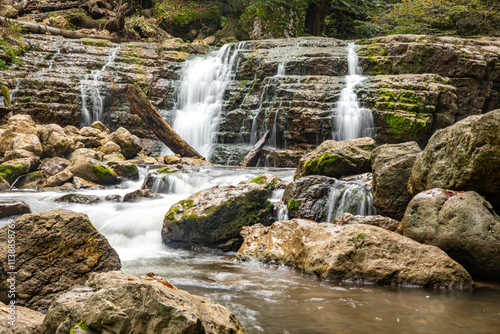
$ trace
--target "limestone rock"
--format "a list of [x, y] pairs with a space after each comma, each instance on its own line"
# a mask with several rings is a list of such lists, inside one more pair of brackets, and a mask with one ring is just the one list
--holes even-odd
[[76, 189], [80, 189], [97, 190], [101, 190], [105, 189], [105, 187], [99, 184], [75, 176], [74, 178], [73, 176], [73, 184]]
[[44, 155], [51, 157], [60, 157], [66, 153], [73, 143], [73, 141], [67, 136], [62, 127], [56, 124], [50, 124], [48, 125], [43, 125], [39, 127], [38, 135], [41, 141], [43, 149]]
[[106, 155], [114, 153], [121, 153], [121, 149], [119, 145], [118, 145], [112, 141], [110, 141], [106, 143], [100, 148], [100, 151], [104, 153]]
[[473, 282], [466, 270], [437, 247], [421, 244], [410, 239], [374, 226], [359, 224], [343, 226], [326, 223], [313, 223], [307, 220], [294, 219], [290, 221], [275, 222], [271, 227], [256, 230], [248, 236], [236, 256], [240, 259], [255, 259], [266, 262], [294, 267], [306, 274], [316, 275], [325, 279], [346, 280], [360, 280], [383, 284], [406, 284], [430, 287], [442, 287], [471, 288]]
[[300, 160], [294, 176], [294, 180], [307, 175], [323, 175], [337, 178], [342, 176], [358, 174], [367, 172], [371, 172], [371, 163], [370, 158], [372, 150], [375, 148], [375, 141], [369, 137], [342, 141], [328, 140], [319, 145], [315, 150], [307, 154]]
[[115, 173], [106, 165], [97, 160], [90, 158], [80, 157], [74, 161], [68, 168], [72, 172], [74, 176], [80, 177], [88, 181], [95, 182], [103, 185], [107, 185], [116, 183], [117, 179], [116, 173]]
[[42, 146], [39, 139], [36, 135], [32, 134], [16, 134], [15, 138], [12, 138], [9, 144], [9, 150], [24, 150], [32, 152], [37, 156], [41, 156], [43, 152]]
[[103, 133], [109, 134], [110, 132], [110, 131], [103, 123], [99, 121], [96, 121], [92, 123], [90, 127], [98, 130]]
[[9, 119], [7, 124], [10, 131], [14, 133], [25, 134], [30, 134], [37, 135], [37, 130], [36, 125], [32, 119], [30, 115], [15, 115], [10, 118]]
[[90, 158], [98, 160], [102, 160], [104, 155], [103, 153], [92, 149], [86, 148], [78, 148], [80, 149], [76, 149], [68, 156], [68, 160], [73, 163], [74, 162], [79, 159], [84, 158]]
[[[32, 310], [28, 308], [15, 305], [15, 315], [16, 321], [14, 326], [9, 325], [9, 316], [11, 315], [5, 312], [0, 312], [0, 334], [30, 334], [39, 333], [42, 324], [45, 317], [45, 315], [39, 312]], [[0, 309], [9, 308], [9, 305], [0, 302]]]
[[181, 160], [181, 164], [183, 164], [193, 166], [213, 166], [213, 164], [203, 159], [190, 158], [186, 157], [182, 157]]
[[374, 150], [371, 157], [373, 174], [373, 182], [372, 187], [374, 204], [377, 210], [380, 215], [387, 216], [398, 220], [402, 219], [407, 206], [411, 199], [406, 186], [408, 182], [414, 162], [421, 150], [416, 142], [406, 142], [408, 143], [385, 145], [380, 146]]
[[67, 168], [56, 174], [49, 177], [44, 185], [44, 187], [55, 187], [60, 186], [67, 182], [69, 182], [73, 177], [73, 173], [70, 171], [71, 170]]
[[158, 199], [163, 197], [150, 189], [139, 189], [132, 192], [126, 194], [123, 199], [123, 202], [136, 202], [144, 198], [153, 199]]
[[0, 202], [0, 218], [3, 218], [11, 216], [20, 215], [28, 213], [31, 213], [31, 209], [30, 209], [29, 205], [22, 201], [18, 200], [10, 202]]
[[333, 221], [334, 224], [342, 225], [359, 224], [365, 224], [379, 227], [393, 232], [396, 231], [400, 223], [400, 222], [396, 220], [391, 218], [378, 215], [367, 216], [355, 215], [348, 213], [344, 213]]
[[[42, 311], [46, 310], [53, 299], [76, 284], [83, 284], [91, 272], [100, 272], [120, 269], [121, 265], [117, 254], [105, 237], [98, 233], [91, 223], [87, 215], [63, 209], [56, 209], [39, 213], [23, 215], [15, 221], [16, 241], [16, 281], [17, 305], [29, 307], [36, 310]], [[7, 242], [9, 225], [5, 225], [0, 230], [0, 300], [8, 303], [7, 292], [7, 281], [9, 269], [7, 258]]]
[[242, 226], [248, 226], [258, 223], [269, 224], [269, 216], [273, 206], [267, 199], [267, 190], [263, 187], [253, 183], [245, 185], [229, 186], [216, 186], [196, 193], [172, 206], [165, 216], [162, 231], [162, 239], [165, 244], [173, 246], [190, 246], [194, 245], [236, 250], [240, 245], [242, 240], [239, 234]]
[[138, 180], [139, 178], [139, 170], [137, 166], [137, 165], [129, 163], [112, 163], [114, 164], [109, 164], [110, 167], [117, 175], [126, 179], [134, 180]]
[[181, 163], [181, 158], [177, 156], [173, 155], [165, 155], [164, 158], [164, 163], [168, 165], [173, 164], [177, 164]]
[[500, 209], [500, 109], [479, 116], [471, 116], [450, 127], [437, 131], [431, 138], [427, 146], [415, 161], [408, 184], [408, 192], [413, 196], [428, 189], [439, 188], [457, 190], [473, 190], [484, 196], [499, 211]]
[[399, 228], [400, 233], [419, 242], [439, 247], [455, 260], [465, 267], [473, 277], [477, 277], [489, 279], [498, 279], [500, 273], [500, 217], [496, 214], [491, 205], [478, 194], [472, 191], [458, 193], [437, 188], [420, 193], [413, 198], [409, 205]]
[[285, 189], [287, 183], [278, 178], [277, 176], [269, 173], [265, 173], [248, 181], [243, 181], [239, 184], [245, 184], [254, 183], [262, 186], [270, 192], [280, 189]]
[[55, 202], [65, 202], [69, 203], [86, 204], [95, 204], [101, 202], [101, 200], [98, 196], [92, 195], [87, 195], [75, 193], [71, 193], [63, 196], [59, 198], [55, 199]]
[[141, 141], [137, 136], [131, 134], [129, 131], [122, 127], [110, 134], [111, 140], [120, 146], [122, 154], [128, 159], [133, 158], [138, 153], [142, 150]]
[[70, 333], [77, 323], [100, 333], [107, 332], [121, 334], [131, 333], [138, 334], [153, 334], [170, 333], [189, 334], [196, 333], [219, 334], [242, 334], [246, 333], [242, 326], [233, 313], [223, 306], [216, 304], [205, 298], [196, 296], [174, 287], [166, 280], [154, 274], [141, 278], [116, 271], [106, 273], [92, 274], [87, 283], [93, 289], [79, 290], [62, 296], [56, 300], [48, 311], [41, 330], [46, 333]]
[[19, 176], [26, 174], [31, 170], [32, 166], [32, 161], [28, 157], [23, 159], [19, 159], [15, 160], [7, 161], [1, 164], [0, 165], [0, 177], [4, 179], [10, 183], [14, 182]]
[[49, 175], [54, 175], [62, 171], [71, 164], [70, 161], [60, 157], [55, 157], [44, 160], [39, 169]]
[[34, 171], [27, 174], [21, 177], [14, 185], [17, 188], [22, 189], [39, 190], [45, 180], [43, 173], [42, 173], [38, 171]]

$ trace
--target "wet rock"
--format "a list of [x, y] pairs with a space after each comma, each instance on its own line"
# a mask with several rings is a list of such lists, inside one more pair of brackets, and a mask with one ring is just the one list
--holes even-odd
[[484, 196], [494, 206], [496, 210], [500, 210], [500, 159], [500, 113], [500, 109], [481, 116], [471, 116], [448, 128], [437, 131], [431, 138], [427, 146], [415, 161], [408, 184], [408, 192], [413, 196], [423, 191], [434, 188], [438, 188], [458, 190], [473, 190]]
[[104, 154], [101, 152], [92, 149], [86, 148], [79, 148], [75, 150], [68, 156], [68, 160], [72, 163], [79, 159], [84, 158], [89, 158], [101, 161], [103, 158]]
[[263, 148], [261, 154], [261, 161], [260, 165], [267, 167], [293, 168], [297, 167], [300, 159], [304, 156], [306, 152], [302, 150], [280, 150], [267, 148]]
[[66, 153], [73, 143], [73, 141], [67, 136], [62, 127], [56, 124], [51, 124], [47, 125], [43, 125], [39, 126], [38, 135], [41, 141], [43, 149], [44, 155], [51, 157], [58, 157], [63, 155]]
[[125, 333], [130, 332], [137, 334], [175, 333], [184, 334], [198, 333], [217, 334], [242, 334], [246, 333], [234, 314], [224, 307], [214, 303], [205, 298], [193, 295], [174, 287], [166, 280], [154, 274], [142, 278], [116, 271], [100, 274], [92, 274], [86, 284], [94, 291], [84, 294], [78, 292], [65, 294], [55, 301], [47, 313], [42, 330], [46, 333], [70, 333], [76, 324], [83, 324], [97, 332]]
[[371, 172], [371, 160], [370, 162], [371, 153], [375, 147], [375, 141], [369, 137], [342, 141], [328, 140], [319, 145], [315, 150], [307, 154], [300, 160], [293, 179], [308, 175], [323, 175], [337, 178], [343, 176]]
[[40, 167], [40, 170], [49, 175], [54, 175], [62, 171], [71, 164], [70, 161], [60, 157], [55, 157], [44, 160]]
[[474, 284], [466, 270], [437, 247], [422, 244], [402, 236], [374, 226], [359, 224], [343, 226], [326, 223], [313, 223], [307, 220], [294, 219], [290, 221], [275, 222], [272, 226], [255, 231], [247, 237], [236, 255], [240, 259], [256, 259], [264, 262], [294, 267], [306, 274], [316, 275], [324, 279], [347, 280], [360, 280], [383, 284], [405, 284], [432, 287], [469, 288]]
[[247, 181], [243, 181], [239, 184], [245, 184], [254, 183], [262, 186], [270, 192], [280, 189], [285, 189], [287, 183], [278, 178], [277, 176], [269, 173], [265, 173], [251, 180]]
[[100, 151], [107, 155], [115, 153], [121, 153], [121, 148], [115, 143], [111, 141], [110, 141], [106, 143], [100, 148]]
[[111, 140], [120, 146], [122, 154], [128, 159], [130, 159], [137, 155], [142, 149], [141, 140], [136, 136], [131, 134], [129, 131], [122, 127], [110, 134]]
[[110, 167], [116, 174], [117, 175], [126, 179], [134, 180], [138, 180], [139, 178], [139, 171], [137, 165], [129, 163], [120, 163], [114, 164], [108, 164]]
[[365, 224], [374, 226], [382, 228], [393, 232], [396, 231], [400, 223], [400, 222], [394, 219], [388, 217], [380, 216], [382, 215], [368, 216], [355, 215], [348, 213], [344, 213], [333, 221], [334, 224], [342, 225], [359, 224]]
[[122, 196], [118, 195], [119, 194], [115, 194], [113, 195], [109, 195], [105, 197], [106, 202], [107, 201], [120, 202], [122, 201]]
[[165, 155], [164, 158], [164, 163], [168, 165], [174, 164], [178, 164], [181, 163], [181, 158], [177, 156], [173, 155]]
[[402, 219], [407, 206], [411, 199], [406, 186], [408, 182], [414, 162], [421, 150], [415, 141], [401, 144], [383, 145], [374, 150], [371, 157], [373, 174], [373, 198], [375, 207], [380, 215], [387, 216], [398, 220]]
[[110, 132], [110, 131], [103, 123], [99, 121], [96, 121], [92, 123], [90, 127], [98, 130], [103, 133], [109, 134]]
[[103, 162], [107, 164], [112, 163], [121, 163], [125, 161], [126, 160], [124, 156], [120, 153], [117, 152], [115, 153], [108, 154], [103, 157]]
[[267, 199], [267, 190], [263, 187], [253, 183], [245, 185], [229, 186], [216, 186], [196, 193], [172, 206], [165, 216], [162, 231], [162, 238], [164, 243], [171, 246], [200, 246], [215, 247], [230, 250], [236, 250], [240, 245], [242, 240], [239, 234], [242, 226], [247, 226], [259, 223], [268, 224], [273, 205]]
[[24, 150], [32, 152], [38, 157], [42, 155], [43, 151], [42, 146], [39, 139], [36, 135], [32, 134], [16, 134], [15, 137], [10, 140], [9, 145], [9, 150]]
[[44, 187], [56, 187], [60, 186], [69, 181], [72, 180], [73, 176], [74, 176], [72, 172], [67, 168], [56, 174], [49, 177], [44, 185]]
[[77, 176], [89, 181], [94, 182], [105, 185], [113, 184], [117, 182], [117, 176], [108, 166], [97, 160], [90, 158], [79, 157], [68, 167], [75, 177]]
[[[83, 284], [92, 272], [100, 272], [120, 269], [121, 265], [117, 254], [107, 241], [92, 225], [87, 215], [63, 209], [56, 209], [39, 213], [23, 215], [15, 221], [16, 241], [16, 295], [16, 305], [29, 307], [39, 311], [45, 311], [54, 298], [66, 291], [76, 284]], [[7, 244], [9, 224], [0, 228], [0, 301], [8, 303], [7, 290], [7, 280], [9, 276]]]
[[466, 268], [472, 276], [488, 279], [497, 279], [500, 275], [500, 231], [500, 217], [496, 214], [491, 205], [478, 194], [472, 191], [456, 193], [452, 191], [437, 188], [420, 193], [414, 197], [408, 206], [398, 231], [404, 235], [419, 242], [436, 246], [444, 250], [447, 254]]
[[[10, 318], [10, 314], [5, 312], [0, 312], [0, 334], [29, 334], [38, 333], [45, 317], [45, 315], [39, 312], [32, 310], [28, 308], [19, 306], [15, 306], [15, 326], [9, 325]], [[0, 301], [0, 309], [9, 309], [10, 304], [5, 304]]]
[[101, 202], [101, 200], [98, 196], [92, 195], [87, 195], [75, 193], [71, 193], [63, 196], [59, 198], [55, 199], [55, 202], [65, 202], [69, 203], [86, 204], [95, 204]]
[[36, 171], [27, 174], [21, 177], [14, 185], [16, 188], [23, 189], [39, 190], [45, 180], [43, 173], [39, 172], [40, 171]]
[[127, 162], [138, 165], [153, 165], [158, 164], [158, 162], [155, 158], [142, 155], [138, 155], [134, 157], [136, 158], [130, 159], [128, 159]]
[[7, 217], [20, 215], [28, 213], [31, 213], [31, 209], [30, 209], [29, 205], [22, 201], [18, 200], [10, 202], [0, 202], [0, 218], [4, 218]]
[[150, 189], [139, 189], [132, 192], [126, 194], [123, 199], [123, 202], [136, 202], [144, 198], [153, 199], [158, 199], [163, 197]]
[[213, 166], [213, 164], [203, 159], [200, 159], [183, 157], [181, 159], [181, 164], [193, 166]]
[[89, 181], [86, 180], [79, 177], [73, 177], [73, 184], [76, 189], [80, 189], [97, 190], [101, 190], [105, 189], [105, 187], [99, 184]]
[[28, 158], [23, 158], [25, 159], [20, 159], [7, 161], [1, 164], [0, 165], [0, 177], [4, 179], [11, 184], [13, 182], [20, 176], [27, 173], [31, 170], [32, 166], [32, 160]]

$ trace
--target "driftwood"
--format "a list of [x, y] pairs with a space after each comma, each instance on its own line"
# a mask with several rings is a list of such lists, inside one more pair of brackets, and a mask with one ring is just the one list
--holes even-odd
[[255, 167], [257, 164], [261, 151], [266, 144], [269, 139], [270, 135], [270, 133], [268, 130], [261, 138], [247, 154], [243, 160], [239, 163], [239, 166], [248, 167]]
[[62, 36], [66, 38], [79, 39], [83, 38], [102, 39], [108, 40], [115, 43], [131, 42], [132, 40], [114, 37], [81, 33], [79, 32], [61, 29], [56, 28], [45, 25], [22, 21], [7, 18], [3, 17], [0, 17], [0, 22], [9, 22], [19, 24], [24, 29], [28, 31], [36, 34], [40, 34], [49, 33], [53, 35], [58, 35]]
[[70, 19], [70, 23], [71, 23], [79, 27], [90, 29], [95, 29], [99, 30], [106, 29], [110, 31], [121, 31], [124, 27], [125, 21], [123, 15], [116, 18], [105, 21], [92, 19], [79, 16], [75, 16]]
[[137, 84], [128, 84], [127, 98], [131, 111], [138, 115], [151, 129], [161, 141], [171, 149], [174, 153], [179, 154], [184, 157], [199, 158], [203, 158], [198, 152], [181, 138], [161, 116], [150, 102], [147, 97], [142, 91]]

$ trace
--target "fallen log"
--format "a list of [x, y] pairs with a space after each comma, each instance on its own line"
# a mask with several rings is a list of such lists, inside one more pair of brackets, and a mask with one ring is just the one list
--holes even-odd
[[39, 5], [35, 4], [27, 6], [24, 10], [27, 12], [31, 12], [37, 10], [41, 12], [50, 12], [64, 10], [70, 9], [77, 8], [85, 4], [85, 2], [79, 2], [77, 3], [65, 4], [43, 5]]
[[255, 167], [257, 164], [261, 151], [266, 144], [269, 139], [270, 135], [270, 133], [268, 130], [261, 138], [247, 154], [243, 160], [239, 163], [239, 166], [248, 167]]
[[123, 29], [125, 24], [124, 17], [120, 16], [116, 18], [108, 20], [96, 20], [84, 17], [79, 16], [75, 16], [70, 19], [70, 23], [82, 28], [91, 29], [95, 29], [99, 30], [106, 29], [110, 31], [119, 31]]
[[161, 116], [148, 99], [137, 84], [129, 84], [126, 95], [131, 111], [138, 115], [151, 129], [161, 141], [171, 149], [174, 153], [179, 154], [183, 157], [199, 158], [203, 158], [199, 153], [179, 136]]
[[32, 33], [39, 34], [49, 33], [53, 35], [57, 35], [62, 36], [66, 38], [79, 39], [86, 38], [99, 39], [103, 39], [108, 40], [112, 42], [117, 43], [131, 42], [132, 40], [109, 36], [96, 35], [90, 34], [86, 34], [74, 31], [56, 28], [45, 25], [12, 19], [0, 17], [0, 22], [7, 22], [19, 24], [23, 29], [28, 31]]

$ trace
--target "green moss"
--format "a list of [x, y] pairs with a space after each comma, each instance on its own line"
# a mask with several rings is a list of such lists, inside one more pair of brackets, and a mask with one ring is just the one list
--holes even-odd
[[97, 249], [96, 252], [102, 254], [103, 252], [103, 250], [101, 249]]
[[178, 172], [178, 170], [170, 169], [169, 167], [165, 167], [163, 168], [158, 170], [157, 172], [160, 173], [174, 173]]
[[359, 233], [357, 236], [358, 239], [364, 239], [365, 235], [365, 233]]
[[96, 39], [85, 38], [81, 39], [83, 45], [95, 46], [100, 47], [111, 47], [112, 44], [111, 41], [102, 39]]
[[106, 179], [113, 178], [114, 176], [113, 172], [107, 167], [103, 165], [99, 165], [92, 168], [92, 171], [95, 176], [99, 179]]
[[95, 229], [95, 228], [89, 219], [87, 222], [89, 226], [93, 229]]
[[127, 178], [131, 178], [138, 177], [139, 173], [139, 171], [137, 165], [133, 164], [124, 164], [126, 165], [121, 165], [120, 172], [120, 176]]
[[177, 207], [175, 207], [171, 209], [170, 212], [167, 213], [166, 218], [172, 220], [174, 219], [176, 214], [182, 211]]
[[0, 165], [0, 176], [8, 182], [11, 183], [14, 181], [20, 176], [27, 173], [29, 171], [27, 166], [14, 162], [11, 164], [7, 164], [5, 163]]
[[390, 128], [390, 133], [398, 135], [402, 134], [403, 130], [403, 126], [405, 122], [405, 119], [396, 115], [396, 114], [391, 113], [387, 113], [386, 116], [386, 123]]
[[306, 175], [327, 175], [330, 169], [337, 164], [339, 160], [339, 156], [333, 153], [325, 153], [319, 158], [313, 159], [306, 162], [304, 166]]
[[287, 207], [289, 212], [293, 211], [297, 211], [299, 208], [302, 202], [294, 200], [289, 200]]
[[262, 178], [263, 177], [260, 176], [256, 177], [249, 182], [252, 183], [261, 184], [262, 180]]

